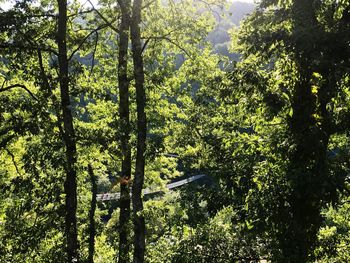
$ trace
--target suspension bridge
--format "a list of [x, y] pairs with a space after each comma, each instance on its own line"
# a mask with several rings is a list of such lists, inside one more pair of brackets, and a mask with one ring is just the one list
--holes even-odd
[[[187, 178], [185, 179], [170, 183], [166, 185], [166, 188], [170, 190], [187, 184], [200, 179], [206, 176], [205, 174], [199, 174]], [[96, 196], [96, 200], [100, 202], [102, 202], [114, 200], [119, 200], [120, 198], [120, 194], [121, 193], [118, 192], [114, 193], [109, 193], [97, 194]], [[161, 189], [155, 189], [145, 188], [147, 189], [143, 189], [143, 195], [147, 195], [156, 193], [164, 191]]]

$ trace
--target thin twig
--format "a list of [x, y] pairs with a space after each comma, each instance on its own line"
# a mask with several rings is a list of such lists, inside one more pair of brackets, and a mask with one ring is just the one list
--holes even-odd
[[88, 1], [92, 7], [93, 9], [98, 15], [111, 29], [117, 33], [119, 33], [119, 32], [118, 28], [117, 28], [112, 25], [112, 23], [116, 21], [118, 19], [115, 19], [111, 21], [110, 21], [106, 18], [94, 7], [93, 3], [89, 0]]
[[190, 58], [192, 58], [192, 57], [185, 48], [184, 48], [170, 38], [165, 36], [151, 36], [144, 39], [146, 39], [164, 40], [165, 40], [172, 44], [181, 50]]
[[143, 53], [146, 48], [148, 43], [149, 43], [150, 39], [149, 37], [145, 42], [142, 48], [141, 54], [142, 53]]
[[16, 163], [14, 154], [9, 150], [6, 148], [5, 147], [6, 152], [11, 156], [12, 162], [15, 167], [17, 174], [21, 176], [21, 172], [20, 174], [19, 169], [17, 163]]
[[94, 49], [92, 55], [92, 60], [91, 65], [90, 76], [92, 75], [94, 67], [95, 61], [95, 55], [97, 48], [99, 36], [98, 32], [96, 32], [95, 44]]
[[89, 9], [87, 10], [86, 10], [72, 14], [71, 14], [67, 16], [68, 18], [84, 14], [90, 13], [96, 10], [93, 9]]
[[75, 53], [79, 51], [83, 45], [91, 35], [95, 34], [100, 30], [107, 27], [108, 25], [106, 24], [102, 24], [104, 25], [101, 25], [94, 30], [92, 31], [84, 37], [84, 38], [80, 43], [76, 49], [72, 52], [68, 59], [69, 60], [71, 60], [75, 54]]

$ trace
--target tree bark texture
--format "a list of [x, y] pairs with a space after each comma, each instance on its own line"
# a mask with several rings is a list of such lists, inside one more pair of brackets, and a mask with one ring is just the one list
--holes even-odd
[[127, 73], [128, 67], [128, 54], [129, 34], [130, 24], [131, 0], [117, 0], [121, 11], [121, 19], [119, 37], [118, 72], [119, 98], [120, 133], [121, 133], [120, 141], [122, 153], [122, 167], [120, 185], [120, 205], [119, 228], [119, 254], [118, 263], [129, 263], [130, 261], [129, 255], [130, 245], [129, 239], [130, 231], [130, 195], [131, 163], [130, 131], [129, 102], [129, 82]]
[[144, 70], [142, 53], [141, 36], [140, 32], [141, 14], [142, 0], [134, 0], [132, 10], [131, 28], [130, 26], [133, 58], [136, 93], [137, 111], [137, 149], [136, 158], [135, 175], [132, 190], [133, 215], [134, 231], [134, 246], [133, 263], [139, 263], [144, 262], [145, 246], [145, 220], [142, 214], [143, 210], [142, 190], [144, 181], [145, 158], [147, 123], [146, 112], [145, 114], [146, 98], [144, 84]]
[[63, 134], [63, 139], [65, 144], [66, 158], [65, 171], [66, 169], [66, 176], [64, 188], [65, 194], [65, 228], [67, 255], [67, 262], [79, 262], [77, 228], [77, 220], [76, 216], [77, 204], [77, 193], [76, 170], [77, 155], [75, 134], [73, 124], [72, 110], [70, 98], [69, 85], [69, 69], [67, 51], [66, 34], [67, 36], [67, 0], [58, 0], [58, 7], [59, 13], [58, 17], [57, 34], [58, 55], [59, 69], [59, 79], [61, 98], [61, 105], [63, 125], [64, 129]]
[[94, 257], [95, 245], [96, 226], [95, 223], [95, 214], [97, 203], [96, 197], [97, 195], [97, 187], [96, 178], [94, 174], [93, 169], [91, 165], [88, 166], [88, 171], [91, 183], [91, 191], [92, 195], [89, 214], [89, 248], [88, 263], [92, 263], [94, 262], [93, 255]]

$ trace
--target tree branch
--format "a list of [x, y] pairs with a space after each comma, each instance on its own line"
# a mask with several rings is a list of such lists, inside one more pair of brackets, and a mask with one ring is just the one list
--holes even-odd
[[102, 24], [104, 25], [101, 25], [94, 30], [92, 31], [84, 37], [84, 38], [80, 43], [77, 48], [73, 51], [72, 52], [68, 59], [69, 62], [73, 57], [75, 54], [75, 53], [79, 51], [83, 45], [91, 35], [99, 33], [97, 32], [102, 29], [107, 27], [109, 25], [105, 24]]
[[1, 141], [0, 142], [0, 149], [4, 148], [14, 137], [15, 139], [15, 135], [11, 135], [9, 136], [3, 140]]
[[97, 48], [97, 47], [99, 36], [98, 32], [96, 32], [95, 44], [94, 49], [92, 55], [91, 68], [90, 75], [91, 77], [94, 68], [95, 60], [95, 55]]
[[46, 89], [49, 91], [51, 90], [50, 86], [49, 81], [44, 68], [42, 54], [40, 48], [38, 51], [38, 57], [39, 65], [41, 73], [41, 77], [43, 78]]
[[117, 33], [119, 33], [119, 32], [118, 28], [115, 27], [111, 24], [117, 20], [118, 19], [115, 19], [111, 21], [110, 21], [106, 18], [94, 7], [93, 3], [89, 0], [86, 0], [89, 2], [93, 9], [98, 15], [111, 29]]
[[21, 88], [27, 91], [31, 97], [37, 101], [39, 101], [35, 95], [24, 85], [20, 84], [15, 84], [5, 87], [1, 88], [0, 91], [1, 92], [3, 92], [9, 90], [13, 88], [17, 88], [15, 87]]
[[96, 10], [93, 9], [90, 9], [86, 10], [79, 12], [73, 14], [67, 15], [67, 18], [74, 17], [80, 15], [87, 14], [92, 12]]
[[149, 37], [145, 42], [142, 48], [142, 52], [141, 50], [142, 54], [146, 48], [148, 43], [149, 43], [150, 39]]
[[50, 52], [56, 55], [57, 57], [58, 53], [55, 50], [50, 47], [41, 46], [43, 47], [37, 46], [29, 46], [17, 44], [9, 43], [0, 43], [0, 49], [11, 49], [24, 50], [35, 51], [39, 50], [47, 52]]
[[191, 54], [189, 54], [187, 50], [174, 41], [170, 38], [166, 36], [149, 36], [151, 37], [144, 38], [142, 39], [146, 39], [148, 40], [152, 39], [157, 40], [165, 40], [172, 44], [181, 50], [190, 58], [192, 58]]
[[17, 174], [21, 176], [21, 174], [19, 170], [19, 168], [16, 162], [14, 154], [9, 150], [6, 148], [5, 147], [6, 152], [10, 155], [12, 162], [16, 170]]

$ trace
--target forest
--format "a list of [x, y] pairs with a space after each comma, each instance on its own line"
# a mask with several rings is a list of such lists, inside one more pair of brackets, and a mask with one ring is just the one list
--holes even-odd
[[0, 263], [216, 263], [252, 262], [268, 263], [343, 263], [350, 262], [350, 0], [57, 0], [0, 0]]

